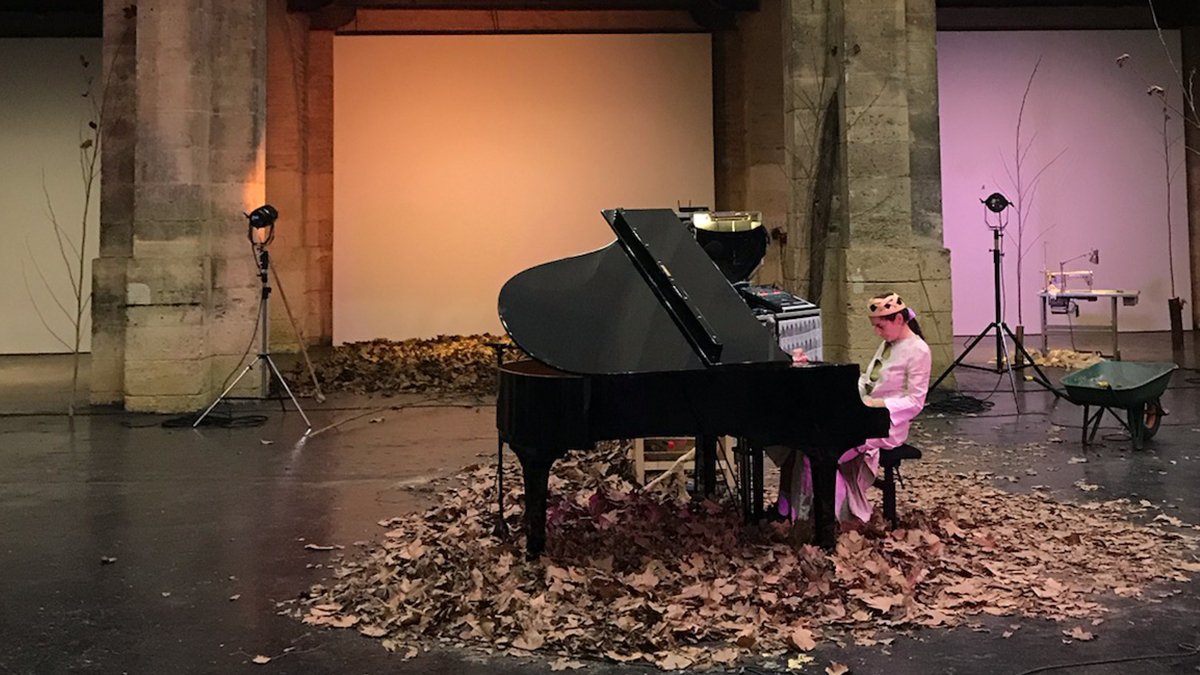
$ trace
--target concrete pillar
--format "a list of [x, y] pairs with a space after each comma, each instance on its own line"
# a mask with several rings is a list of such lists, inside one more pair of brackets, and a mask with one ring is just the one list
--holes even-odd
[[129, 2], [104, 0], [102, 95], [100, 233], [99, 256], [93, 263], [91, 398], [93, 404], [123, 403], [124, 395], [124, 370], [126, 271], [132, 250], [134, 210], [134, 175], [136, 142], [137, 60], [137, 18]]
[[[1186, 182], [1188, 213], [1189, 264], [1192, 302], [1191, 310], [1193, 330], [1200, 330], [1200, 265], [1200, 159], [1195, 152], [1184, 152], [1186, 168]], [[1182, 58], [1182, 73], [1195, 73], [1200, 66], [1200, 26], [1187, 26], [1180, 30]], [[1193, 110], [1187, 109], [1185, 123], [1185, 147], [1190, 148], [1200, 148], [1200, 119]]]
[[333, 226], [334, 168], [333, 138], [334, 99], [333, 30], [309, 32], [309, 65], [307, 73], [307, 124], [306, 207], [305, 230], [309, 251], [308, 319], [306, 334], [315, 344], [332, 345], [333, 315]]
[[[717, 202], [715, 206], [721, 210], [753, 210], [762, 212], [766, 228], [782, 233], [787, 229], [789, 193], [785, 161], [784, 126], [784, 35], [782, 22], [783, 0], [764, 0], [757, 11], [739, 15], [737, 30], [714, 33], [714, 94]], [[774, 240], [755, 279], [759, 283], [782, 283], [782, 241]]]
[[287, 0], [269, 0], [268, 23], [267, 116], [267, 200], [281, 212], [272, 251], [274, 264], [281, 287], [272, 301], [271, 342], [273, 351], [298, 351], [299, 343], [285, 309], [290, 307], [297, 329], [307, 345], [331, 343], [332, 337], [332, 62], [333, 34], [329, 31], [311, 31], [308, 15], [287, 12]]
[[934, 373], [940, 373], [953, 359], [948, 250], [941, 244], [940, 169], [937, 158], [935, 18], [932, 0], [789, 0], [785, 13], [787, 157], [791, 188], [788, 240], [784, 261], [784, 279], [801, 295], [818, 299], [823, 309], [826, 358], [865, 363], [878, 345], [862, 309], [869, 297], [885, 290], [898, 291], [918, 312], [934, 355]]
[[[223, 380], [241, 358], [254, 332], [259, 291], [242, 212], [265, 200], [265, 116], [266, 0], [210, 0], [200, 3], [142, 0], [134, 11], [135, 64], [115, 69], [127, 76], [113, 107], [123, 113], [105, 138], [101, 257], [95, 268], [98, 308], [104, 307], [95, 332], [101, 347], [93, 362], [113, 355], [111, 373], [100, 363], [97, 399], [122, 400], [127, 410], [186, 411], [199, 409], [219, 393]], [[121, 39], [108, 32], [124, 9], [122, 2], [106, 2], [106, 55]], [[254, 392], [258, 378], [247, 378], [240, 393]], [[123, 63], [106, 56], [106, 62]]]

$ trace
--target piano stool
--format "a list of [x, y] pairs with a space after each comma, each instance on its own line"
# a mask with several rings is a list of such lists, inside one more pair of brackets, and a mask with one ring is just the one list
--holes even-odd
[[892, 527], [896, 526], [897, 519], [896, 506], [896, 479], [899, 475], [899, 468], [902, 461], [919, 459], [923, 456], [921, 450], [908, 444], [903, 444], [895, 448], [880, 450], [880, 465], [884, 470], [884, 478], [878, 482], [883, 492], [883, 510], [885, 518], [889, 521]]
[[[695, 448], [695, 437], [661, 437], [634, 439], [630, 452], [630, 457], [634, 463], [635, 477], [638, 485], [644, 486], [660, 474], [671, 468], [677, 460]], [[730, 491], [736, 490], [736, 482], [731, 468], [737, 466], [733, 451], [734, 438], [730, 437], [719, 437], [717, 441], [718, 452], [721, 456], [718, 462]], [[663, 441], [674, 441], [674, 447], [670, 449], [663, 447]], [[647, 441], [651, 442], [652, 450], [647, 450]], [[694, 468], [687, 471], [694, 476]]]

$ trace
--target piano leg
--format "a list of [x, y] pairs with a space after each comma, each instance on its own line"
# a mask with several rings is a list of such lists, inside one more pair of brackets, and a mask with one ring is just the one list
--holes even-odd
[[696, 449], [694, 474], [697, 479], [696, 493], [703, 497], [713, 497], [716, 492], [717, 470], [717, 462], [716, 437], [712, 435], [700, 435], [696, 437]]
[[544, 551], [546, 540], [546, 515], [548, 491], [548, 480], [554, 459], [547, 459], [545, 453], [529, 449], [512, 447], [522, 466], [524, 484], [525, 514], [527, 545], [527, 558], [534, 559]]
[[757, 444], [749, 448], [751, 466], [750, 499], [750, 511], [756, 523], [764, 517], [763, 505], [764, 499], [764, 450], [762, 446]]
[[828, 550], [833, 549], [836, 543], [835, 492], [836, 488], [837, 460], [840, 453], [835, 454], [823, 451], [817, 451], [808, 455], [811, 469], [813, 486], [813, 505], [816, 545]]

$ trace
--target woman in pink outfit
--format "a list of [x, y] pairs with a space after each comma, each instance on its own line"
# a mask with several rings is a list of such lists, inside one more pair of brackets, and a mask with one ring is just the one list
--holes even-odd
[[[913, 312], [896, 293], [888, 293], [871, 299], [867, 308], [874, 331], [883, 341], [859, 379], [859, 392], [867, 406], [887, 408], [890, 414], [890, 435], [885, 438], [868, 439], [863, 445], [848, 450], [840, 457], [835, 492], [835, 512], [838, 521], [849, 521], [852, 517], [864, 522], [870, 519], [872, 507], [866, 495], [879, 472], [879, 450], [898, 447], [907, 439], [910, 422], [923, 408], [931, 375], [931, 353]], [[781, 516], [794, 520], [808, 517], [812, 501], [812, 481], [808, 459], [794, 449], [778, 446], [768, 449], [768, 454], [782, 468], [778, 511]], [[808, 356], [798, 348], [793, 355], [794, 365], [808, 364]], [[797, 456], [802, 457], [803, 469], [796, 471]]]

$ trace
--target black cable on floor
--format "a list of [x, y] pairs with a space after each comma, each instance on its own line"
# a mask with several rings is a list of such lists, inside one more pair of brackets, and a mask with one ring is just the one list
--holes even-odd
[[926, 413], [957, 415], [978, 414], [991, 409], [996, 404], [992, 401], [978, 398], [958, 392], [952, 392], [939, 397], [937, 400], [927, 403], [924, 409]]
[[1106, 665], [1137, 661], [1173, 658], [1182, 658], [1200, 654], [1200, 647], [1182, 642], [1179, 646], [1182, 652], [1157, 654], [1077, 662], [1044, 666], [1021, 672], [1017, 675], [1028, 675], [1066, 668], [1074, 668], [1099, 665]]
[[[210, 427], [232, 429], [254, 428], [263, 426], [269, 418], [265, 415], [254, 414], [234, 416], [230, 415], [220, 416], [211, 414], [200, 423], [199, 427]], [[137, 424], [127, 421], [120, 422], [122, 427], [134, 429], [154, 427], [173, 428], [189, 428], [193, 426], [200, 413], [194, 413], [170, 418], [163, 421], [146, 424]]]
[[[257, 414], [218, 416], [210, 414], [197, 427], [212, 427], [230, 429], [254, 428], [263, 426], [268, 420], [269, 416]], [[162, 423], [163, 428], [184, 428], [191, 427], [195, 424], [198, 414], [192, 414], [170, 418]]]

